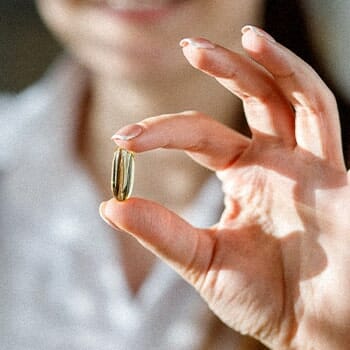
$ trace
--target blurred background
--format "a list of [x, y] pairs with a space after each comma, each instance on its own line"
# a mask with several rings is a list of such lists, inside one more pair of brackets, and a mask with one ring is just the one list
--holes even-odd
[[0, 0], [0, 91], [19, 91], [26, 87], [39, 78], [48, 65], [58, 53], [60, 49], [58, 45], [52, 38], [40, 20], [35, 8], [34, 1], [30, 0]]
[[[56, 55], [60, 52], [60, 48], [47, 31], [41, 22], [35, 8], [34, 0], [0, 0], [0, 91], [17, 91], [21, 90], [39, 78]], [[350, 55], [350, 0], [300, 0], [307, 15], [307, 21], [313, 35], [312, 40], [316, 52], [320, 55], [329, 76], [339, 90], [346, 96], [350, 97], [350, 69], [347, 62]]]

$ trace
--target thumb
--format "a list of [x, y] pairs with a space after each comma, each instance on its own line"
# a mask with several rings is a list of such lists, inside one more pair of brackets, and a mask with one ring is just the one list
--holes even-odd
[[173, 212], [152, 201], [136, 198], [131, 198], [125, 201], [119, 201], [112, 199], [101, 204], [100, 213], [104, 220], [115, 228], [125, 231], [133, 236], [145, 247], [164, 260], [185, 278], [189, 282], [194, 285], [201, 282], [210, 264], [215, 244], [213, 235], [211, 229], [200, 229], [194, 227]]

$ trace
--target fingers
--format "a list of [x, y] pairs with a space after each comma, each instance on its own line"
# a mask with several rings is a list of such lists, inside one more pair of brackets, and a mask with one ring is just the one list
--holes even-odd
[[186, 279], [193, 284], [197, 283], [206, 270], [213, 254], [214, 242], [209, 230], [204, 230], [195, 228], [174, 213], [163, 207], [153, 202], [136, 198], [132, 198], [126, 201], [119, 202], [114, 199], [108, 201], [101, 204], [100, 213], [104, 220], [114, 227], [130, 233], [152, 252], [166, 261], [182, 275]]
[[[213, 76], [223, 85], [243, 100], [247, 118], [254, 139], [270, 136], [269, 142], [277, 141], [293, 147], [297, 144], [299, 148], [327, 161], [336, 168], [345, 169], [343, 159], [337, 109], [334, 98], [320, 78], [305, 62], [277, 43], [265, 33], [256, 28], [248, 27], [243, 30], [243, 47], [255, 61], [211, 43], [204, 39], [184, 39], [181, 43], [185, 55], [193, 66]], [[165, 124], [159, 126], [163, 133], [154, 136], [154, 143], [150, 141], [148, 149], [160, 147], [186, 149], [200, 163], [212, 169], [220, 170], [232, 161], [246, 145], [237, 135], [223, 140], [223, 136], [231, 132], [223, 130], [218, 124], [212, 128], [207, 128], [203, 117], [199, 126], [195, 121], [200, 115], [195, 113], [193, 122], [186, 117], [178, 126], [174, 121], [171, 128], [168, 120], [164, 119]], [[226, 152], [233, 149], [239, 150], [232, 154]], [[147, 149], [145, 145], [139, 146], [143, 150]], [[133, 149], [133, 145], [127, 145]]]
[[277, 43], [268, 34], [257, 28], [249, 26], [243, 28], [242, 44], [252, 60], [202, 39], [186, 39], [182, 41], [183, 50], [186, 57], [193, 66], [213, 76], [223, 85], [243, 100], [248, 123], [255, 137], [265, 134], [281, 137], [286, 145], [297, 145], [302, 149], [330, 162], [334, 167], [344, 169], [337, 108], [335, 100], [333, 95], [312, 68], [291, 52]]
[[338, 113], [335, 98], [328, 88], [314, 70], [302, 60], [290, 51], [277, 43], [268, 35], [261, 30], [247, 25], [243, 30], [242, 44], [247, 53], [257, 62], [267, 69], [272, 75], [276, 83], [293, 106], [295, 110], [295, 135], [297, 144], [304, 149], [323, 159], [327, 160], [337, 167], [344, 169]]
[[278, 142], [282, 141], [288, 145], [295, 146], [294, 131], [294, 115], [289, 102], [285, 98], [272, 77], [268, 72], [248, 57], [235, 53], [217, 45], [209, 44], [205, 39], [185, 39], [180, 43], [183, 47], [184, 55], [193, 66], [214, 77], [230, 91], [242, 99], [245, 108], [247, 120], [254, 138], [260, 137], [263, 135], [275, 136]]
[[159, 148], [167, 148], [184, 150], [201, 165], [213, 170], [220, 170], [224, 169], [232, 164], [250, 144], [250, 140], [244, 136], [211, 118], [198, 112], [185, 112], [177, 114], [172, 114], [149, 118], [137, 124], [130, 125], [123, 128], [111, 138], [120, 146], [136, 152], [142, 152]]

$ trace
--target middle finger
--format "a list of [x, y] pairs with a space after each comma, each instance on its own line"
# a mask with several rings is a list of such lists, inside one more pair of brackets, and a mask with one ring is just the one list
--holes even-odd
[[278, 142], [282, 142], [288, 146], [295, 146], [294, 125], [294, 114], [289, 102], [284, 96], [282, 92], [275, 82], [272, 76], [262, 67], [248, 57], [238, 54], [227, 49], [211, 43], [204, 39], [191, 39], [183, 39], [180, 44], [183, 48], [184, 55], [194, 67], [216, 78], [219, 82], [243, 101], [247, 120], [251, 130], [254, 139], [268, 135], [273, 137]]

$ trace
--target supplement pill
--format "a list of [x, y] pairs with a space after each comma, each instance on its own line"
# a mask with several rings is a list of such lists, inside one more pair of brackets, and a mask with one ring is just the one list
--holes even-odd
[[114, 154], [112, 167], [111, 182], [111, 187], [114, 197], [119, 201], [123, 201], [129, 198], [131, 194], [133, 186], [134, 178], [134, 157], [133, 153], [127, 150], [121, 148], [117, 148]]

